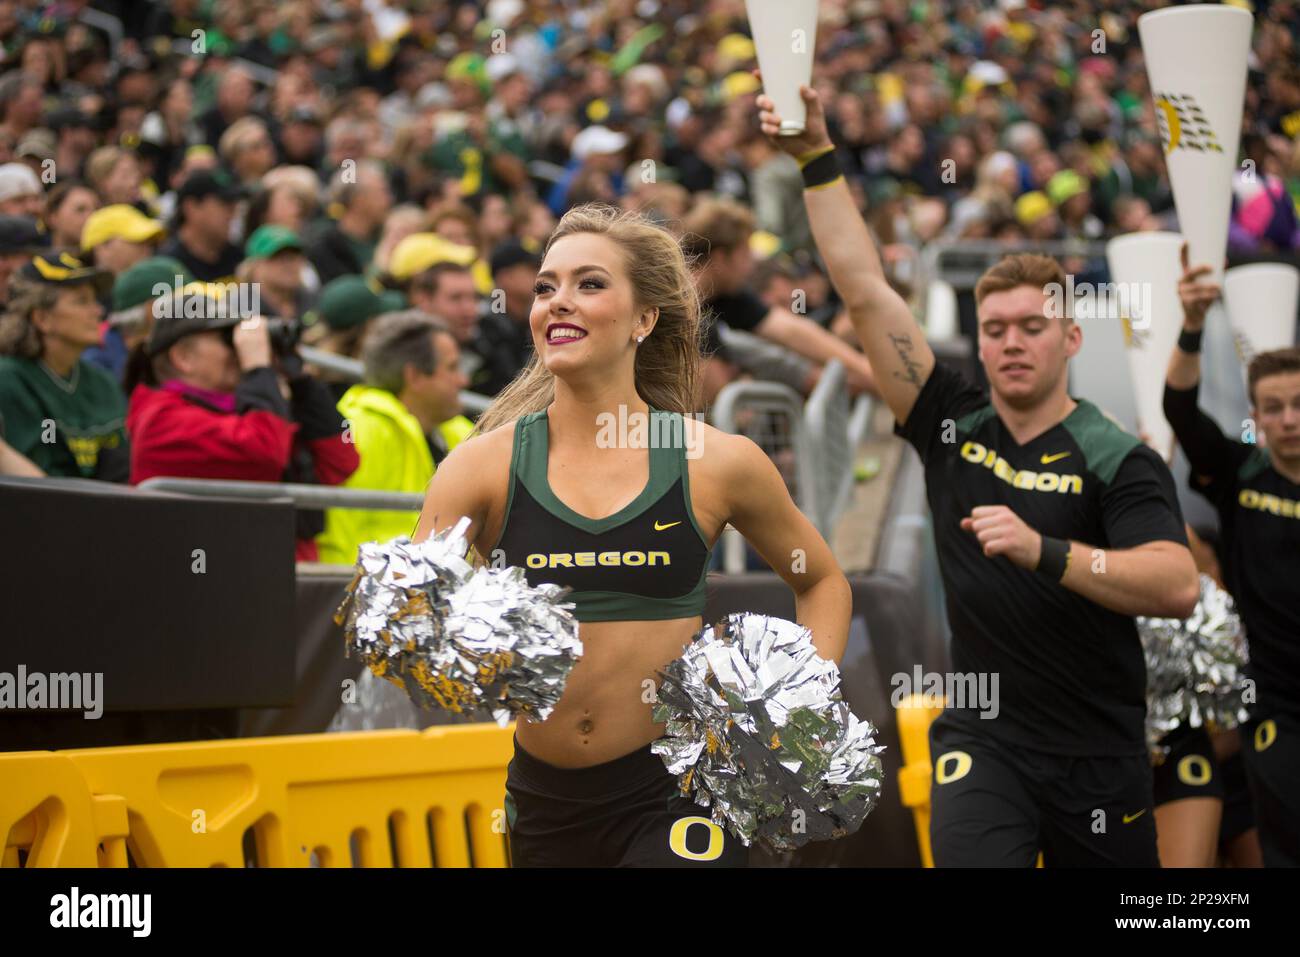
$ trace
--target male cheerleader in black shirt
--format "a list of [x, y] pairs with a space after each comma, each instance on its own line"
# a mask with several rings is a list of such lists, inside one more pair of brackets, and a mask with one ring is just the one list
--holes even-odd
[[[1152, 809], [1152, 776], [1144, 738], [1145, 670], [1133, 615], [1185, 618], [1195, 606], [1199, 585], [1170, 474], [1161, 458], [1087, 402], [1067, 394], [1067, 362], [1081, 348], [1081, 330], [1065, 315], [1053, 315], [1051, 283], [1066, 284], [1060, 265], [1045, 256], [1010, 256], [988, 271], [977, 286], [980, 356], [993, 390], [989, 397], [951, 369], [938, 365], [908, 307], [887, 282], [874, 244], [839, 171], [817, 93], [802, 87], [808, 115], [804, 134], [775, 141], [800, 162], [814, 237], [904, 437], [917, 448], [923, 461], [953, 636], [954, 671], [1000, 676], [997, 717], [950, 706], [933, 725], [932, 845], [936, 864], [1032, 866], [1041, 851], [1047, 865], [1159, 866]], [[780, 121], [768, 96], [758, 100], [763, 131], [774, 138]]]
[[1249, 362], [1247, 378], [1258, 442], [1229, 439], [1197, 405], [1200, 374], [1199, 350], [1207, 308], [1219, 295], [1219, 286], [1202, 280], [1211, 267], [1188, 268], [1186, 246], [1179, 289], [1184, 315], [1183, 330], [1168, 367], [1164, 401], [1165, 414], [1191, 465], [1190, 486], [1211, 501], [1219, 515], [1226, 582], [1245, 624], [1250, 650], [1249, 674], [1253, 681], [1252, 722], [1241, 729], [1241, 752], [1252, 794], [1265, 866], [1300, 866], [1300, 349], [1290, 348], [1261, 353]]

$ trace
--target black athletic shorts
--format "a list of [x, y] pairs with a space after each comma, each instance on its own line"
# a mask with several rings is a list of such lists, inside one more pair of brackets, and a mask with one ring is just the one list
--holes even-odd
[[1241, 727], [1241, 753], [1249, 784], [1265, 867], [1300, 867], [1300, 715], [1280, 712], [1265, 718], [1257, 718]]
[[1170, 749], [1164, 760], [1153, 768], [1154, 803], [1156, 807], [1181, 799], [1203, 797], [1224, 799], [1225, 791], [1222, 777], [1209, 734], [1204, 727], [1177, 729], [1164, 737], [1160, 743]]
[[1250, 793], [1242, 756], [1239, 750], [1219, 764], [1224, 791], [1224, 803], [1220, 828], [1219, 841], [1221, 848], [1256, 826]]
[[1001, 745], [988, 735], [968, 730], [940, 716], [930, 727], [930, 747], [935, 769], [931, 793], [931, 840], [935, 866], [1034, 866], [1040, 850], [1046, 866], [1110, 866], [1159, 867], [1153, 809], [1152, 776], [1149, 757], [1072, 757]]
[[505, 805], [512, 867], [747, 867], [749, 849], [727, 829], [710, 821], [709, 811], [681, 795], [675, 778], [667, 771], [661, 758], [645, 747], [608, 762], [579, 769], [558, 768], [527, 753], [515, 739], [515, 754], [507, 769]]

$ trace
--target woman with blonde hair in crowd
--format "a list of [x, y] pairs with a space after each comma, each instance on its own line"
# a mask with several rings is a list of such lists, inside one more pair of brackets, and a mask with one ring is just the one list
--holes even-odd
[[277, 154], [275, 146], [265, 123], [256, 117], [249, 116], [240, 118], [230, 125], [221, 136], [218, 145], [218, 154], [223, 164], [232, 171], [239, 182], [250, 188], [261, 186], [262, 178], [276, 165]]
[[95, 150], [87, 159], [85, 166], [86, 181], [95, 189], [104, 205], [124, 204], [145, 207], [145, 199], [142, 192], [143, 177], [138, 160], [131, 151], [117, 146], [106, 146]]
[[[748, 851], [735, 837], [702, 816], [649, 746], [664, 730], [651, 716], [656, 673], [681, 654], [701, 627], [709, 554], [726, 524], [738, 529], [795, 592], [797, 613], [823, 658], [839, 661], [845, 647], [851, 603], [848, 585], [823, 538], [792, 502], [783, 480], [765, 453], [747, 438], [720, 432], [693, 417], [700, 404], [700, 301], [678, 238], [645, 218], [604, 206], [584, 206], [567, 212], [546, 247], [528, 320], [534, 348], [533, 358], [479, 420], [477, 434], [454, 449], [433, 476], [415, 538], [420, 541], [469, 517], [468, 537], [477, 553], [526, 569], [529, 582], [569, 586], [584, 649], [554, 713], [543, 723], [518, 722], [506, 786], [506, 815], [514, 866], [744, 866]], [[611, 417], [671, 438], [648, 448], [634, 434], [602, 439], [601, 424]], [[796, 548], [806, 557], [806, 565], [788, 560]], [[649, 568], [647, 553], [661, 557]]]

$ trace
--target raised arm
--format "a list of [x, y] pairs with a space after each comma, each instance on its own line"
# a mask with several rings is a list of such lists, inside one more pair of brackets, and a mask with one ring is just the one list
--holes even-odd
[[1220, 294], [1220, 286], [1202, 280], [1212, 269], [1207, 265], [1190, 268], [1188, 262], [1188, 248], [1185, 242], [1180, 253], [1183, 271], [1178, 288], [1183, 315], [1182, 332], [1169, 362], [1163, 399], [1164, 413], [1195, 475], [1207, 479], [1227, 469], [1235, 468], [1239, 457], [1237, 444], [1223, 434], [1220, 428], [1197, 404], [1200, 379], [1200, 342], [1208, 309]]
[[[844, 303], [874, 373], [876, 386], [899, 422], [905, 422], [936, 360], [906, 302], [889, 286], [878, 252], [842, 175], [830, 182], [803, 191], [816, 245], [826, 264], [830, 279]], [[807, 110], [805, 133], [791, 137], [776, 136], [781, 121], [769, 96], [758, 96], [761, 128], [779, 148], [795, 157], [805, 169], [833, 148], [818, 94], [808, 86], [800, 87]]]

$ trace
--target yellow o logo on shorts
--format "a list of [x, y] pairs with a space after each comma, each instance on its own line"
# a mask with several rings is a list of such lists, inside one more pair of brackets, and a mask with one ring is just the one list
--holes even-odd
[[[724, 848], [725, 836], [721, 827], [710, 819], [698, 816], [679, 818], [671, 827], [669, 845], [673, 853], [684, 859], [698, 861], [712, 861], [720, 857]], [[686, 836], [691, 824], [700, 824], [708, 828], [710, 834], [708, 847], [702, 852], [693, 852], [688, 849], [686, 842]]]
[[1273, 744], [1277, 735], [1276, 725], [1273, 719], [1269, 719], [1260, 723], [1257, 727], [1254, 736], [1254, 744], [1256, 752], [1261, 752], [1265, 750]]
[[[972, 765], [972, 758], [968, 753], [960, 751], [951, 751], [941, 756], [936, 763], [935, 770], [935, 782], [941, 785], [953, 782], [962, 778], [968, 773]], [[950, 771], [945, 764], [951, 759], [953, 763]]]
[[1180, 781], [1189, 786], [1201, 786], [1209, 783], [1212, 776], [1212, 769], [1207, 759], [1203, 755], [1194, 754], [1186, 756], [1179, 761], [1177, 768], [1177, 775]]

